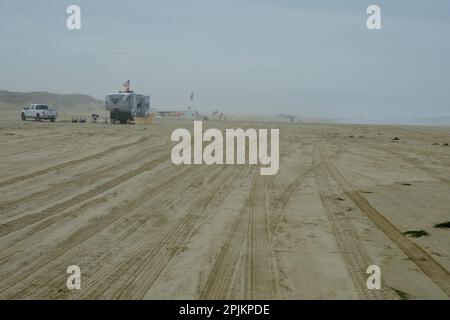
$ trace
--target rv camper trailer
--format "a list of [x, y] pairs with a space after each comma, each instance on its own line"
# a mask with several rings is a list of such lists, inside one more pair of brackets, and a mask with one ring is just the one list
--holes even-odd
[[139, 118], [148, 117], [150, 114], [150, 97], [145, 95], [137, 94], [133, 92], [120, 92], [118, 93], [110, 94], [106, 96], [105, 100], [105, 104], [106, 110], [110, 112], [110, 118], [112, 123], [116, 123], [119, 122], [123, 124], [126, 123], [130, 123], [135, 121], [135, 118]]

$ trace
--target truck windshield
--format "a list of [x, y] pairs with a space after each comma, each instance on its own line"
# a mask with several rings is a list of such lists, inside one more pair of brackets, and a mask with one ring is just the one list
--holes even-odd
[[41, 110], [47, 110], [48, 108], [48, 106], [44, 105], [40, 105], [36, 106], [36, 109]]

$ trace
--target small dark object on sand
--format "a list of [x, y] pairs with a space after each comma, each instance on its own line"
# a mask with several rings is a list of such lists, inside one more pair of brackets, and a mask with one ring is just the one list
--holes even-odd
[[409, 295], [403, 291], [396, 289], [391, 287], [391, 289], [395, 291], [399, 296], [401, 300], [409, 300]]
[[445, 222], [437, 224], [434, 225], [434, 228], [439, 228], [450, 229], [450, 221], [446, 221], [448, 222]]
[[450, 143], [444, 143], [443, 146], [447, 146], [448, 148], [449, 144]]
[[411, 186], [411, 183], [402, 183], [403, 186]]
[[428, 236], [429, 234], [429, 233], [423, 230], [410, 230], [412, 231], [407, 231], [402, 234], [406, 235], [410, 235], [411, 237], [418, 238], [424, 236]]
[[344, 201], [346, 200], [340, 197], [337, 197], [336, 200], [343, 201]]
[[438, 146], [440, 144], [438, 143], [433, 143], [433, 145]]

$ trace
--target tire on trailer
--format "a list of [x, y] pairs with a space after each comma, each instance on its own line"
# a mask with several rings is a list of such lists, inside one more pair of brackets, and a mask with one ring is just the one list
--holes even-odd
[[56, 118], [55, 120], [55, 117], [51, 117], [50, 120], [50, 122], [55, 122]]

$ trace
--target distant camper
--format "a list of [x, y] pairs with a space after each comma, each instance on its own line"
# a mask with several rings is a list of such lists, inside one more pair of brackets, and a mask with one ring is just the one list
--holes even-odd
[[106, 111], [110, 111], [110, 118], [112, 123], [120, 122], [121, 124], [130, 123], [134, 122], [136, 117], [148, 117], [150, 114], [150, 97], [145, 95], [137, 94], [133, 92], [121, 92], [117, 93], [106, 95], [105, 102]]

